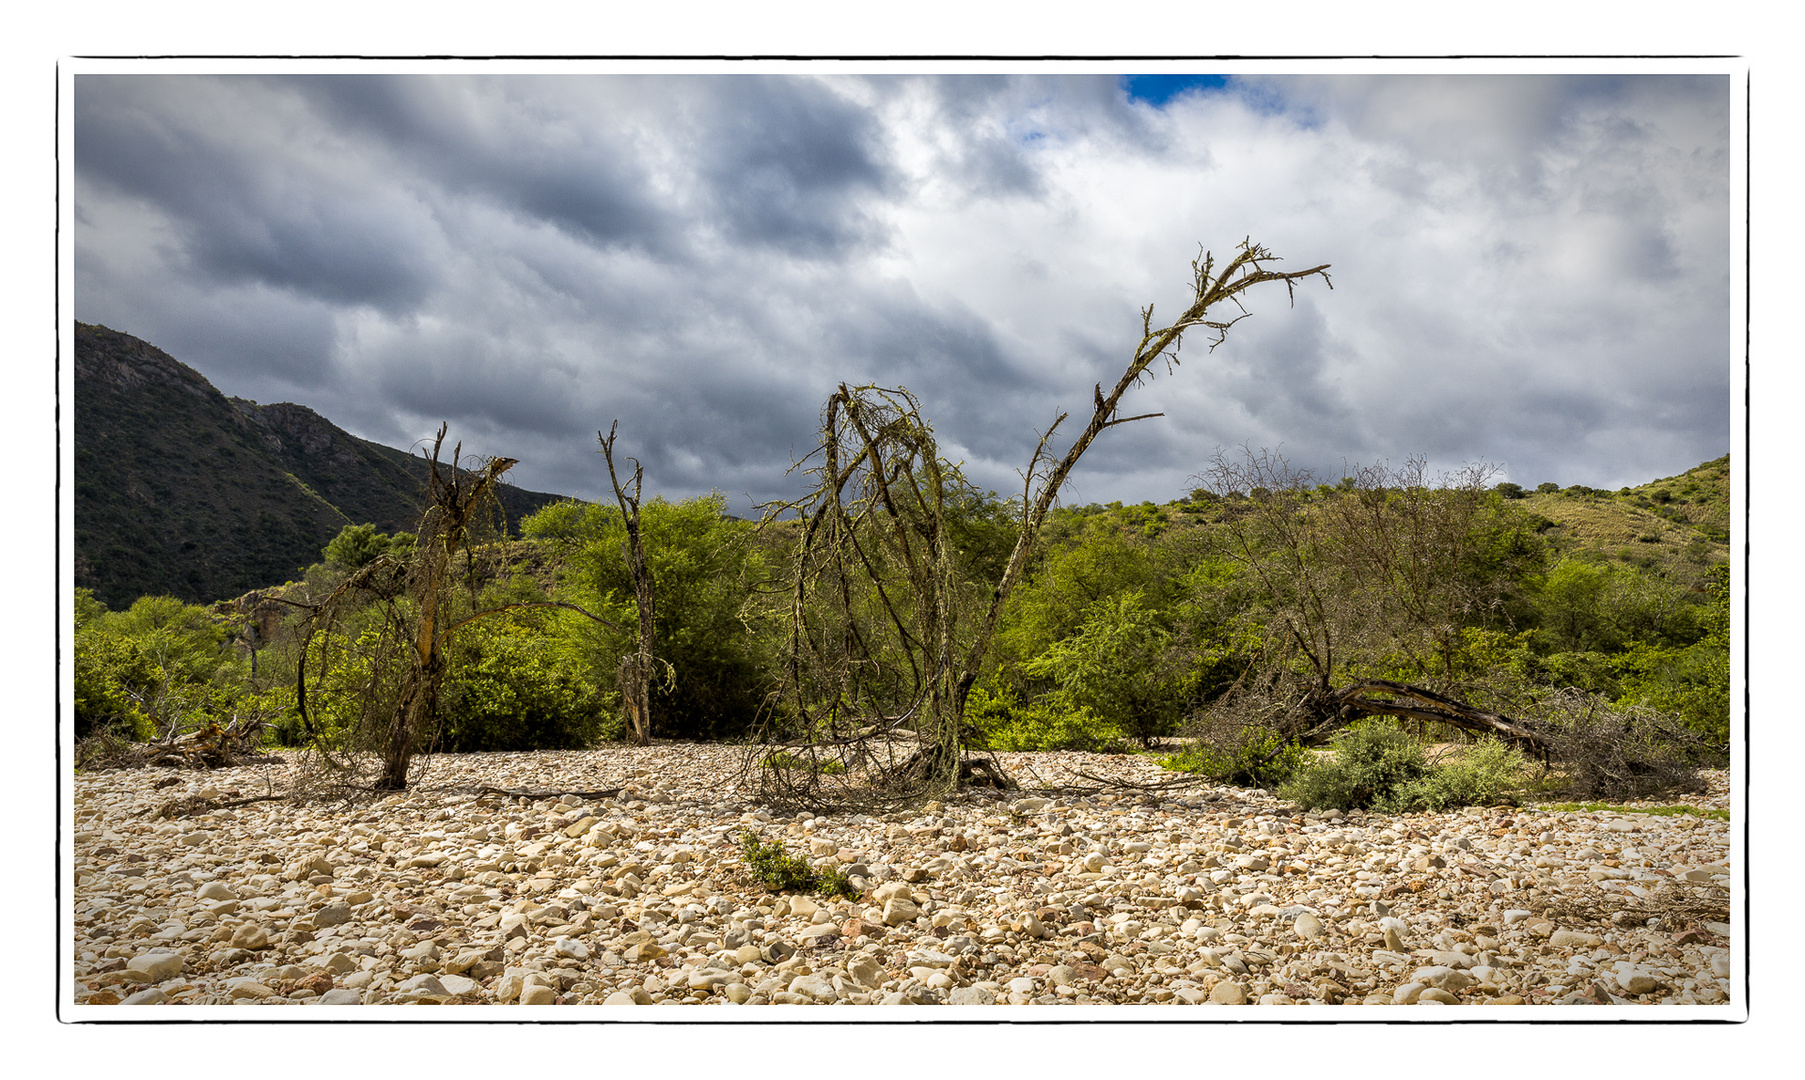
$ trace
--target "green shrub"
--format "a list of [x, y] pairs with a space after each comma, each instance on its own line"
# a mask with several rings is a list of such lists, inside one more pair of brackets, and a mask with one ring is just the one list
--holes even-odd
[[583, 665], [573, 660], [563, 642], [526, 624], [498, 619], [475, 622], [463, 631], [444, 685], [442, 711], [445, 721], [440, 748], [448, 752], [512, 751], [580, 749], [621, 734], [620, 716], [612, 707], [617, 695], [593, 686]]
[[966, 704], [967, 743], [973, 748], [1009, 751], [1081, 750], [1098, 752], [1120, 750], [1129, 738], [1118, 726], [1096, 716], [1088, 708], [1062, 700], [1058, 691], [1024, 707], [1009, 690], [992, 695], [980, 687], [972, 689]]
[[[744, 735], [765, 702], [767, 672], [773, 669], [766, 651], [778, 639], [758, 629], [769, 617], [747, 602], [769, 575], [751, 523], [727, 516], [725, 496], [714, 494], [676, 503], [652, 496], [642, 507], [641, 527], [647, 561], [654, 579], [656, 618], [652, 652], [669, 678], [656, 678], [651, 693], [651, 733], [662, 738], [727, 740]], [[566, 620], [587, 680], [602, 691], [617, 692], [617, 671], [621, 656], [637, 647], [637, 612], [633, 580], [624, 556], [625, 526], [618, 510], [604, 505], [567, 502], [550, 505], [521, 522], [522, 535], [545, 543], [563, 563], [565, 575], [559, 596], [617, 624], [611, 629], [570, 613]]]
[[1173, 656], [1171, 634], [1159, 625], [1157, 613], [1147, 606], [1144, 593], [1137, 590], [1091, 604], [1077, 632], [1050, 645], [1038, 656], [1020, 665], [1023, 673], [1032, 678], [1052, 680], [1057, 689], [1042, 699], [1055, 711], [1058, 721], [1084, 729], [1100, 724], [1112, 731], [1124, 732], [1146, 744], [1175, 731], [1182, 711], [1184, 672]]
[[1368, 809], [1392, 798], [1398, 789], [1425, 776], [1430, 771], [1421, 745], [1388, 718], [1374, 718], [1342, 732], [1334, 738], [1334, 756], [1303, 769], [1279, 790], [1281, 796], [1307, 809]]
[[347, 525], [322, 549], [322, 557], [326, 563], [347, 571], [356, 570], [385, 554], [392, 554], [399, 558], [407, 558], [417, 545], [417, 539], [412, 533], [402, 532], [391, 535], [378, 532], [373, 524], [367, 524]]
[[1429, 773], [1397, 788], [1394, 794], [1374, 804], [1384, 812], [1439, 811], [1452, 807], [1494, 805], [1514, 789], [1525, 762], [1521, 754], [1496, 739], [1488, 738], [1464, 751], [1456, 760], [1444, 765], [1433, 765]]
[[1174, 755], [1162, 758], [1159, 763], [1166, 769], [1201, 774], [1222, 783], [1269, 788], [1281, 786], [1314, 758], [1308, 750], [1294, 743], [1287, 744], [1278, 732], [1253, 728], [1238, 728], [1234, 735], [1222, 740], [1203, 738]]
[[1524, 760], [1518, 752], [1491, 738], [1470, 747], [1449, 764], [1429, 763], [1420, 744], [1389, 718], [1374, 718], [1339, 734], [1334, 741], [1334, 756], [1299, 772], [1279, 793], [1307, 809], [1372, 809], [1384, 813], [1437, 812], [1456, 806], [1495, 804], [1515, 787]]
[[808, 892], [831, 897], [855, 898], [859, 893], [843, 870], [816, 871], [803, 859], [788, 853], [780, 841], [763, 844], [754, 833], [743, 830], [740, 837], [742, 859], [771, 892]]

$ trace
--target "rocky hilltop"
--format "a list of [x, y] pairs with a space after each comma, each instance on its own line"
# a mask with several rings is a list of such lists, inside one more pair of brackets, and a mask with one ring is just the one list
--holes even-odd
[[[291, 580], [345, 524], [373, 522], [385, 533], [414, 527], [427, 469], [418, 455], [355, 438], [307, 407], [289, 403], [264, 405], [223, 395], [195, 370], [137, 337], [101, 326], [77, 324], [75, 337], [76, 585], [92, 589], [107, 605], [120, 608], [142, 594], [168, 594], [196, 604]], [[501, 503], [510, 523], [560, 497], [503, 485]]]

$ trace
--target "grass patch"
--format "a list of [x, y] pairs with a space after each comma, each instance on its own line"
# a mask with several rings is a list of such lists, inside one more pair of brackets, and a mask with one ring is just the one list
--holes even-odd
[[1671, 816], [1688, 815], [1727, 821], [1731, 818], [1728, 810], [1706, 809], [1690, 805], [1668, 805], [1649, 807], [1638, 807], [1598, 803], [1571, 803], [1537, 804], [1532, 809], [1563, 812], [1595, 812], [1606, 811], [1625, 814], [1643, 814], [1653, 816]]
[[859, 893], [845, 873], [838, 869], [818, 871], [801, 858], [787, 852], [780, 841], [764, 844], [751, 831], [742, 831], [740, 838], [742, 860], [771, 892], [806, 892], [831, 897], [857, 898]]

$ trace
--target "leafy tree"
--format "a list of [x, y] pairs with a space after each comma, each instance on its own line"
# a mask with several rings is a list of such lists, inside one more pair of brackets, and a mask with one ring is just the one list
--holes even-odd
[[[650, 700], [652, 733], [668, 738], [715, 738], [736, 736], [747, 730], [764, 699], [766, 646], [741, 618], [747, 592], [765, 586], [767, 575], [763, 553], [754, 542], [752, 523], [727, 517], [725, 497], [717, 493], [677, 503], [655, 496], [643, 505], [642, 539], [657, 598], [658, 616], [651, 650], [655, 661]], [[552, 544], [569, 568], [563, 594], [621, 628], [563, 618], [564, 631], [582, 641], [589, 682], [609, 692], [618, 692], [618, 658], [638, 646], [629, 626], [636, 625], [637, 608], [632, 574], [623, 549], [628, 535], [617, 508], [572, 501], [551, 505], [522, 521], [522, 535]]]
[[1092, 604], [1076, 633], [1050, 646], [1045, 652], [1022, 666], [1028, 675], [1052, 680], [1056, 688], [1046, 701], [1051, 708], [1083, 712], [1147, 744], [1176, 731], [1185, 694], [1185, 673], [1172, 649], [1172, 635], [1160, 626], [1154, 613], [1144, 605], [1142, 593], [1132, 592]]
[[553, 620], [540, 612], [524, 610], [472, 623], [459, 638], [450, 659], [443, 702], [444, 729], [437, 745], [446, 752], [580, 749], [619, 732], [611, 695], [595, 686], [569, 636], [548, 632]]
[[84, 588], [76, 596], [75, 702], [78, 739], [108, 728], [142, 740], [160, 736], [190, 718], [215, 714], [246, 688], [244, 667], [223, 651], [227, 631], [204, 609], [167, 596], [140, 597], [126, 611], [110, 612]]
[[1135, 590], [1144, 595], [1161, 591], [1151, 545], [1121, 528], [1111, 515], [1105, 513], [1086, 518], [1068, 545], [1048, 551], [1038, 569], [1017, 587], [998, 634], [997, 654], [1004, 664], [1018, 665], [1044, 652], [1054, 643], [1075, 634], [1095, 605]]
[[1705, 633], [1698, 641], [1682, 647], [1633, 642], [1611, 661], [1623, 689], [1618, 705], [1644, 705], [1677, 715], [1689, 728], [1716, 743], [1727, 744], [1730, 734], [1730, 591], [1728, 563], [1721, 563], [1712, 570], [1707, 588], [1711, 600], [1704, 619]]
[[74, 680], [75, 736], [78, 741], [107, 729], [140, 741], [151, 739], [156, 733], [143, 703], [153, 698], [162, 676], [130, 639], [78, 626], [75, 637]]
[[373, 524], [346, 525], [321, 552], [326, 563], [345, 571], [353, 571], [366, 565], [381, 555], [388, 554], [404, 559], [416, 547], [417, 539], [412, 533], [402, 532], [391, 535], [378, 532]]

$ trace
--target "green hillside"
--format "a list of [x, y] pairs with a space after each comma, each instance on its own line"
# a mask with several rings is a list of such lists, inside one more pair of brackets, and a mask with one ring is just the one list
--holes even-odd
[[[413, 528], [426, 470], [421, 458], [353, 437], [303, 405], [263, 405], [224, 396], [197, 372], [139, 338], [101, 326], [77, 324], [75, 346], [76, 583], [110, 606], [123, 607], [140, 595], [165, 594], [198, 603], [282, 583], [319, 558], [320, 550], [345, 524], [371, 522], [388, 532]], [[560, 497], [506, 487], [502, 501], [509, 524]]]
[[1555, 547], [1662, 571], [1681, 579], [1701, 578], [1704, 569], [1729, 557], [1731, 489], [1728, 455], [1673, 476], [1610, 492], [1578, 486], [1557, 490], [1527, 492], [1520, 505], [1554, 523], [1542, 533]]

